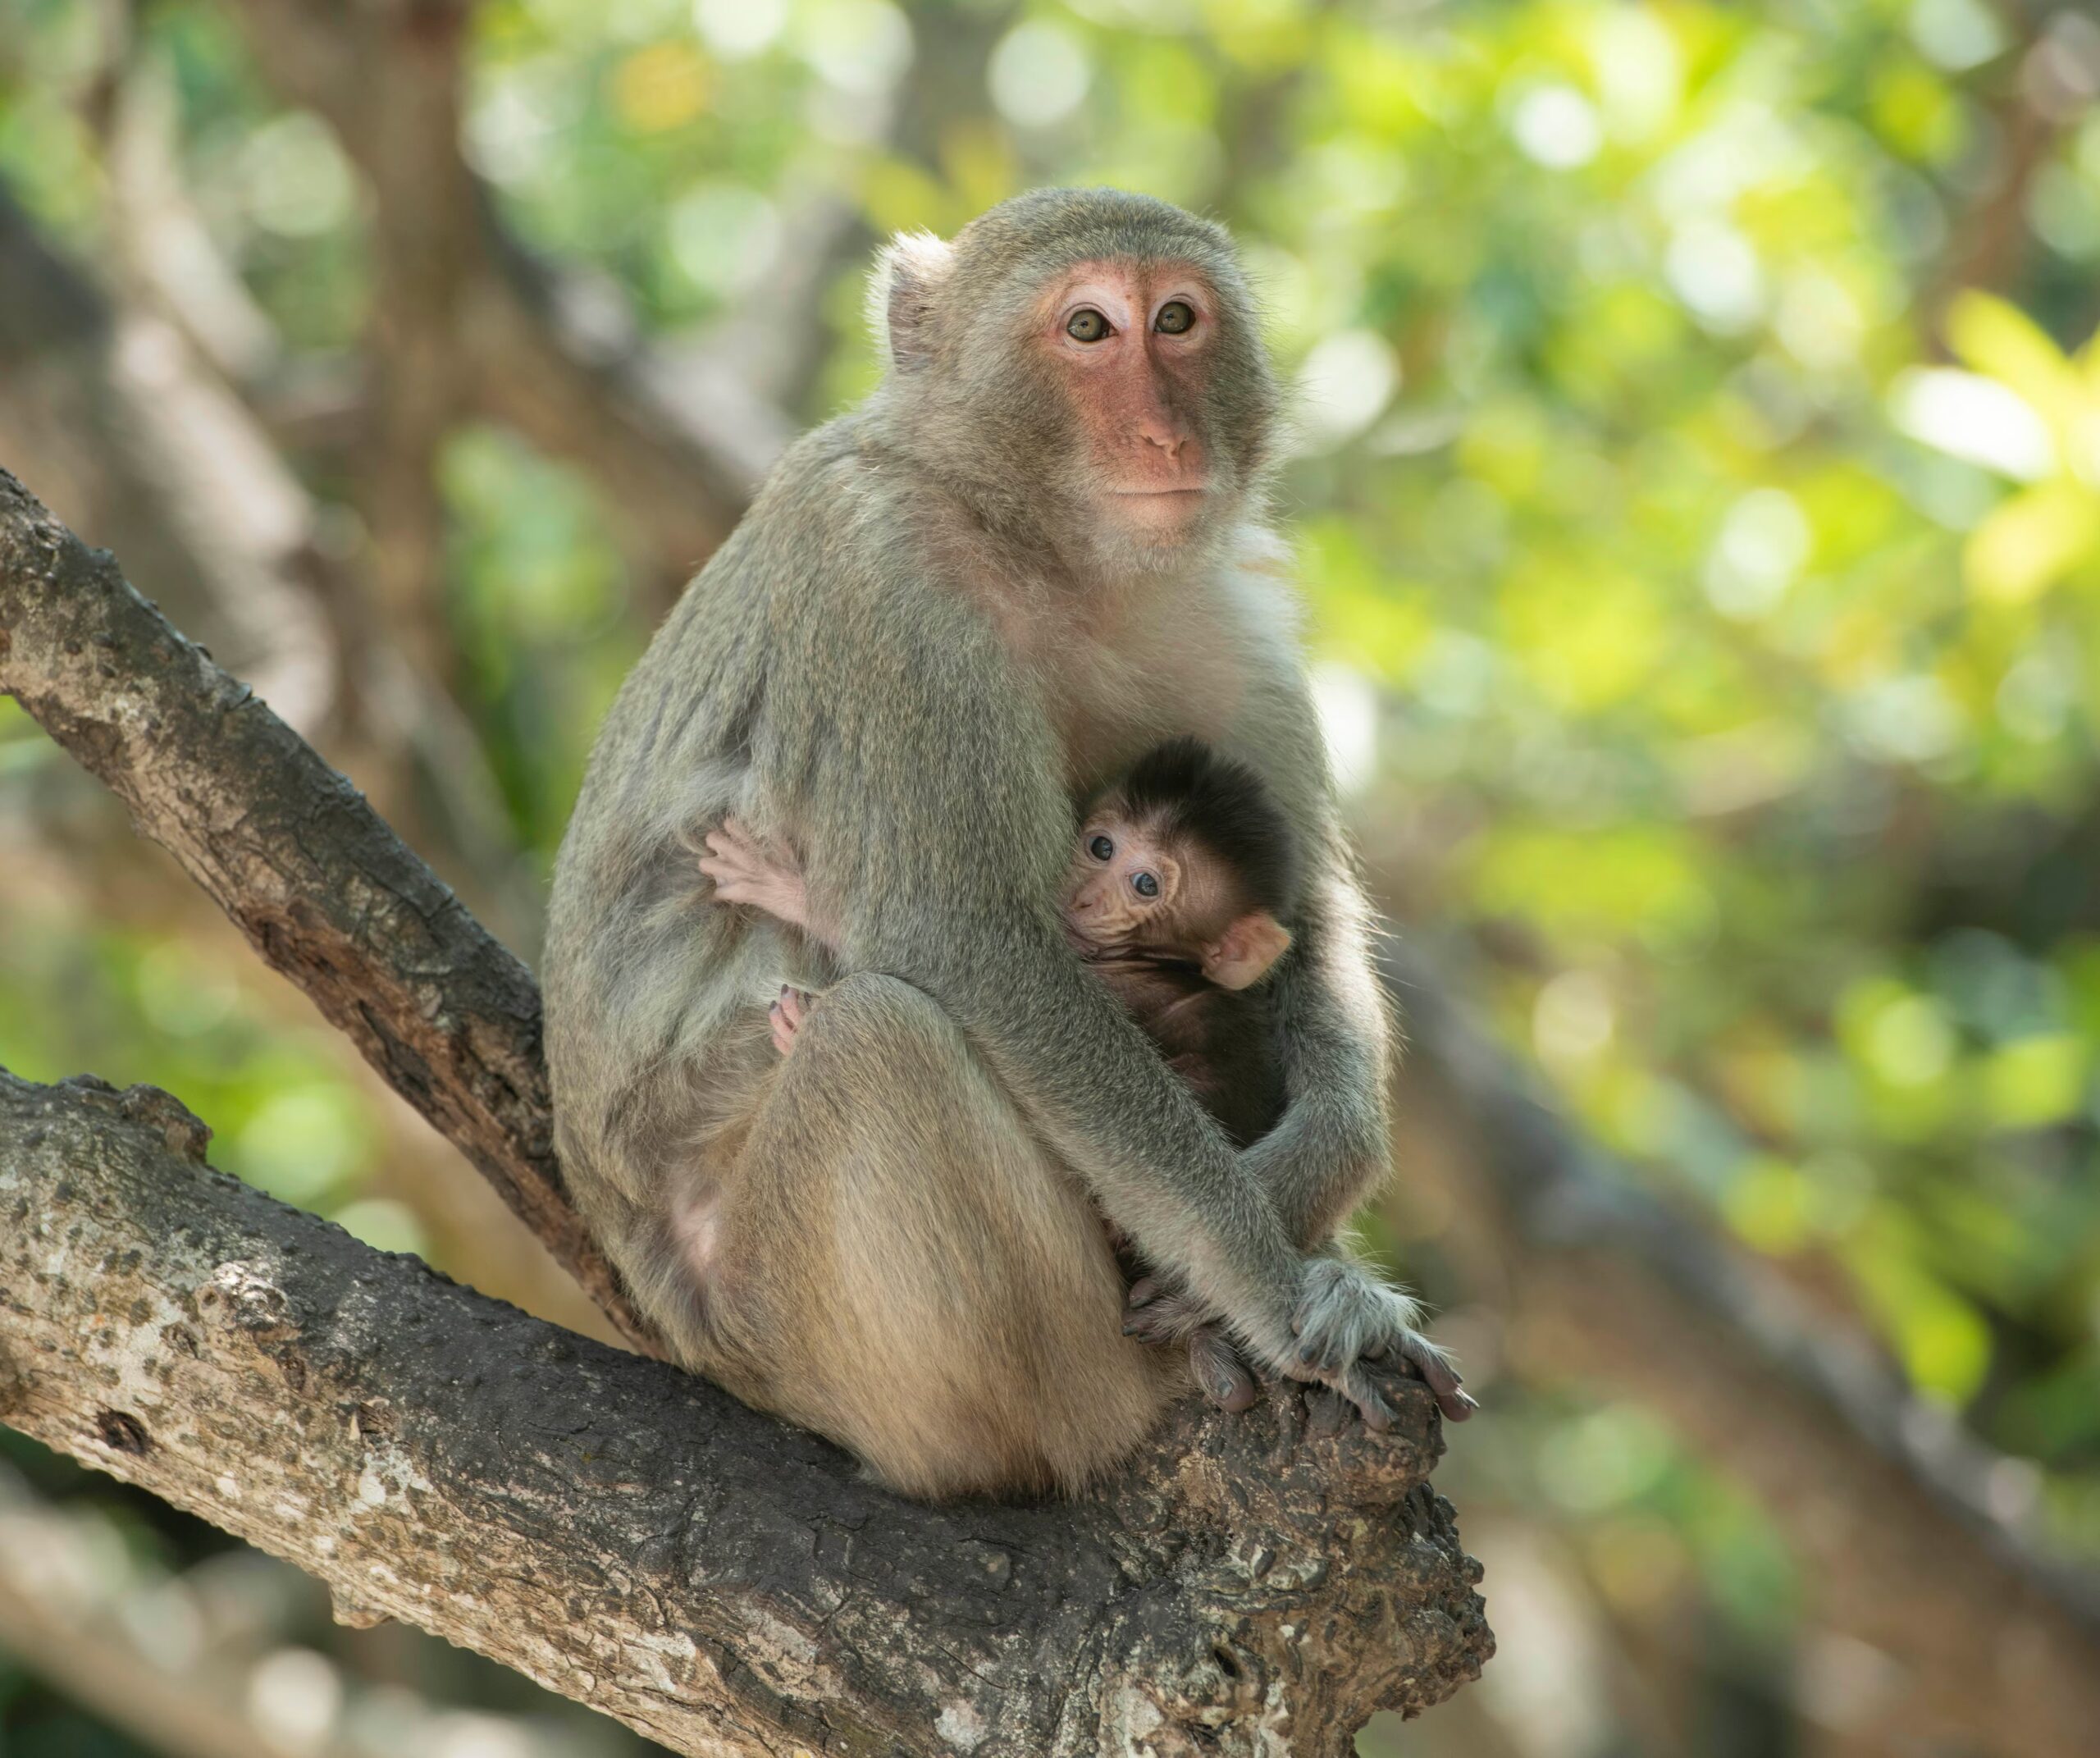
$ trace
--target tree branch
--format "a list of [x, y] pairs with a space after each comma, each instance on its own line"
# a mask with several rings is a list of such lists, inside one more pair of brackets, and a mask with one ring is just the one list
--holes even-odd
[[184, 638], [131, 589], [107, 553], [89, 550], [0, 470], [0, 685], [128, 805], [136, 829], [168, 850], [273, 966], [301, 987], [384, 1078], [468, 1158], [623, 1332], [646, 1348], [650, 1332], [568, 1203], [553, 1151], [537, 991], [526, 968], [491, 938], [349, 786], [259, 700]]
[[1277, 1396], [1244, 1418], [1182, 1413], [1123, 1477], [1074, 1505], [924, 1508], [874, 1488], [835, 1448], [750, 1411], [707, 1383], [553, 1329], [203, 1167], [207, 1130], [165, 1093], [81, 1080], [42, 1088], [0, 1073], [0, 1418], [322, 1576], [352, 1622], [394, 1615], [487, 1655], [687, 1754], [967, 1753], [1073, 1758], [1126, 1751], [1340, 1757], [1374, 1708], [1418, 1711], [1477, 1674], [1491, 1643], [1447, 1506], [1426, 1484], [1441, 1442], [1427, 1393], [1408, 1395], [1392, 1436], [1371, 1435], [1329, 1395]]

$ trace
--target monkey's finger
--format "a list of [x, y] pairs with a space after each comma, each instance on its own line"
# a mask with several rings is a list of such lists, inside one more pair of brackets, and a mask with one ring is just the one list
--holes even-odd
[[1349, 1370], [1333, 1377], [1327, 1382], [1357, 1408], [1367, 1427], [1377, 1432], [1386, 1432], [1395, 1425], [1395, 1415], [1368, 1377], [1354, 1366]]
[[1164, 1291], [1164, 1285], [1156, 1277], [1146, 1275], [1130, 1285], [1126, 1295], [1126, 1305], [1132, 1308], [1139, 1308], [1148, 1305], [1160, 1297]]
[[1408, 1363], [1436, 1397], [1440, 1408], [1454, 1421], [1463, 1421], [1478, 1408], [1477, 1402], [1463, 1390], [1463, 1377], [1445, 1354], [1425, 1339], [1412, 1336], [1404, 1348]]
[[1400, 1377], [1426, 1385], [1448, 1421], [1464, 1422], [1481, 1406], [1463, 1389], [1461, 1376], [1445, 1355], [1426, 1339], [1417, 1338], [1403, 1345], [1397, 1358], [1389, 1358], [1372, 1367], [1372, 1377], [1390, 1386]]
[[1299, 1363], [1317, 1377], [1324, 1377], [1343, 1369], [1348, 1358], [1340, 1340], [1331, 1333], [1324, 1335], [1316, 1333], [1311, 1338], [1301, 1338], [1298, 1354]]

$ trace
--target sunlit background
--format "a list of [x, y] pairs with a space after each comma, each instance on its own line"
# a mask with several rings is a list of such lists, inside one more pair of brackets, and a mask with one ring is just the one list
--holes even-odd
[[[957, 0], [0, 1], [0, 459], [349, 769], [491, 925], [531, 955], [547, 872], [599, 715], [668, 602], [783, 438], [855, 399], [878, 370], [859, 313], [871, 249], [897, 228], [947, 230], [1030, 184], [1114, 182], [1218, 215], [1242, 238], [1294, 404], [1280, 508], [1299, 542], [1321, 701], [1375, 888], [1403, 934], [1597, 1145], [1602, 1176], [1695, 1219], [1908, 1390], [1906, 1436], [1972, 1438], [1988, 1515], [2087, 1581], [2100, 1546], [2100, 23], [2042, 0], [1777, 0], [1765, 7], [1581, 0]], [[1556, 1351], [1521, 1264], [1475, 1207], [1486, 1176], [1410, 1135], [1373, 1240], [1433, 1298], [1487, 1408], [1443, 1467], [1502, 1645], [1481, 1682], [1416, 1724], [1373, 1723], [1362, 1751], [1494, 1758], [2004, 1752], [1985, 1734], [1916, 1723], [1911, 1655], [1841, 1602], [1845, 1535], [1768, 1490], [1805, 1417], [1746, 1400], [1724, 1444], [1658, 1390], [1609, 1252], [1586, 1294], [1618, 1346]], [[213, 1161], [271, 1192], [565, 1322], [595, 1322], [506, 1214], [13, 706], [0, 701], [0, 1064], [44, 1080], [81, 1070], [171, 1089], [216, 1128]], [[0, 1753], [560, 1758], [641, 1750], [624, 1731], [412, 1632], [336, 1630], [319, 1588], [199, 1525], [0, 1434]], [[554, 363], [514, 342], [519, 308], [565, 349]], [[1953, 1600], [1915, 1614], [1984, 1628], [1997, 1610]]]

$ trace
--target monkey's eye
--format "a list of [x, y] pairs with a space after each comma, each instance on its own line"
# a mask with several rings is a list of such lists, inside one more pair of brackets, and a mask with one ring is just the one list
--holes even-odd
[[1142, 897], [1149, 899], [1157, 897], [1160, 891], [1160, 884], [1157, 877], [1149, 871], [1139, 871], [1133, 876], [1131, 882], [1134, 889]]
[[1161, 308], [1155, 319], [1155, 329], [1160, 332], [1172, 335], [1184, 334], [1192, 327], [1195, 321], [1195, 312], [1187, 302], [1175, 300], [1168, 303]]
[[1088, 846], [1089, 853], [1097, 861], [1105, 862], [1112, 857], [1114, 852], [1114, 842], [1106, 835], [1097, 835], [1091, 839]]
[[1066, 333], [1080, 343], [1092, 344], [1105, 339], [1111, 331], [1109, 322], [1102, 313], [1091, 308], [1083, 308], [1071, 313], [1066, 326]]

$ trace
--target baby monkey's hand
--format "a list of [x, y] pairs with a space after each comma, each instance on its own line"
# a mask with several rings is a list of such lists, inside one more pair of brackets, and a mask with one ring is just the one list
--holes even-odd
[[788, 852], [771, 850], [759, 842], [740, 821], [731, 816], [705, 833], [705, 852], [699, 855], [698, 865], [701, 873], [713, 882], [717, 899], [750, 906], [787, 925], [807, 930], [810, 926], [805, 887], [799, 865]]

